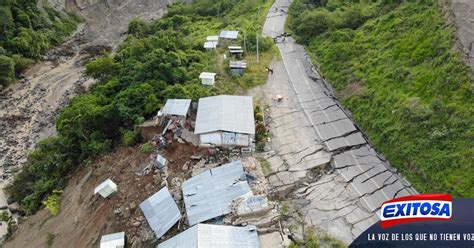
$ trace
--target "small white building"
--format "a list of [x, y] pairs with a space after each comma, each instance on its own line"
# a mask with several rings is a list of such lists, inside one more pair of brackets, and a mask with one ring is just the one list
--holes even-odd
[[112, 180], [108, 179], [107, 179], [95, 188], [94, 193], [95, 194], [99, 193], [103, 198], [106, 198], [112, 194], [117, 191], [117, 186]]
[[245, 61], [230, 61], [229, 63], [229, 67], [232, 75], [243, 75], [247, 67], [247, 62]]
[[229, 52], [232, 55], [240, 57], [243, 53], [244, 52], [241, 46], [228, 46]]
[[125, 232], [118, 232], [120, 233], [116, 233], [105, 235], [104, 234], [101, 238], [100, 244], [100, 248], [123, 248], [125, 245]]
[[215, 35], [216, 36], [207, 36], [206, 40], [204, 44], [204, 48], [208, 50], [216, 49], [216, 48], [218, 44], [219, 36]]
[[199, 77], [200, 78], [203, 85], [210, 85], [210, 86], [214, 85], [215, 81], [215, 79], [216, 73], [206, 72], [202, 72]]
[[238, 36], [239, 31], [231, 30], [233, 31], [226, 30], [222, 30], [220, 33], [219, 38], [229, 40], [235, 40], [239, 37]]
[[251, 146], [255, 133], [255, 126], [253, 108], [253, 101], [251, 96], [241, 96], [221, 95], [219, 96], [206, 97], [199, 100], [195, 130], [195, 134], [199, 136], [200, 144], [206, 146], [239, 146], [244, 147]]

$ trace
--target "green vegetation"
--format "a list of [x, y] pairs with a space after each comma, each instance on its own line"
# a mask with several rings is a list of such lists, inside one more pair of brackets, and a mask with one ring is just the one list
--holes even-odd
[[[129, 26], [129, 35], [113, 57], [107, 56], [93, 61], [86, 65], [86, 72], [99, 81], [92, 86], [88, 94], [75, 97], [59, 116], [56, 125], [58, 136], [43, 140], [29, 156], [27, 164], [8, 188], [10, 194], [29, 215], [35, 212], [41, 207], [41, 202], [55, 190], [64, 187], [71, 172], [80, 164], [86, 163], [91, 158], [108, 151], [119, 144], [134, 145], [140, 141], [135, 130], [136, 125], [153, 116], [168, 98], [189, 98], [196, 100], [201, 97], [225, 93], [230, 94], [266, 82], [265, 62], [270, 60], [273, 49], [269, 40], [261, 38], [261, 64], [255, 62], [255, 33], [260, 33], [264, 15], [271, 4], [271, 0], [198, 0], [190, 4], [176, 4], [171, 6], [167, 15], [162, 19], [149, 23], [134, 19]], [[243, 44], [245, 33], [247, 50], [245, 58], [249, 66], [246, 76], [238, 77], [228, 75], [228, 61], [223, 60], [222, 53], [226, 48], [205, 52], [202, 47], [207, 35], [218, 34], [221, 29], [235, 29], [240, 31], [239, 44]], [[218, 72], [218, 80], [214, 88], [202, 86], [198, 76], [202, 71], [211, 71]], [[147, 144], [141, 148], [148, 153]]]
[[42, 1], [41, 8], [38, 7], [38, 1], [32, 0], [2, 0], [0, 3], [0, 90], [5, 87], [14, 80], [15, 76], [17, 76], [29, 66], [50, 48], [62, 42], [64, 38], [71, 34], [75, 29], [77, 24], [80, 20], [75, 14], [65, 14], [58, 11], [48, 5], [47, 1]]
[[140, 147], [140, 151], [143, 153], [149, 153], [153, 152], [154, 147], [152, 143], [151, 142], [147, 142], [143, 144]]
[[52, 194], [48, 196], [46, 200], [43, 201], [44, 206], [48, 209], [49, 209], [51, 214], [54, 216], [55, 216], [59, 213], [60, 207], [60, 203], [62, 190], [53, 190]]
[[268, 135], [267, 129], [265, 125], [263, 113], [259, 105], [257, 105], [254, 110], [254, 118], [256, 122], [256, 131], [255, 135], [256, 147], [256, 151], [261, 152], [265, 151], [264, 150]]
[[375, 145], [414, 185], [421, 192], [448, 192], [455, 196], [474, 197], [474, 83], [469, 69], [452, 47], [453, 29], [445, 25], [442, 9], [435, 0], [421, 1], [387, 1], [297, 0], [291, 7], [289, 28], [295, 32], [299, 41], [306, 45], [323, 74], [328, 78], [346, 107], [352, 112], [357, 122], [368, 135]]
[[10, 217], [7, 211], [2, 211], [2, 213], [0, 215], [0, 221], [2, 221], [8, 223], [10, 218]]
[[55, 236], [55, 234], [48, 232], [46, 238], [46, 247], [52, 247], [54, 242]]

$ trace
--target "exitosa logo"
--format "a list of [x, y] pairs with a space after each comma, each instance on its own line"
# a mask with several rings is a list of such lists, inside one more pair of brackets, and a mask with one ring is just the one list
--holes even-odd
[[398, 224], [418, 221], [431, 220], [449, 220], [452, 216], [452, 197], [448, 194], [422, 194], [410, 196], [402, 197], [387, 201], [382, 204], [380, 215], [382, 228], [386, 228]]

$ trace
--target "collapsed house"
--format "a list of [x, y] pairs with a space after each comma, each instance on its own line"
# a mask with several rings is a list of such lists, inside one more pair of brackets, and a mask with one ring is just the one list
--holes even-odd
[[205, 171], [183, 182], [182, 187], [183, 196], [189, 225], [193, 225], [207, 220], [227, 214], [231, 212], [231, 203], [236, 199], [242, 197], [244, 198], [254, 196], [247, 182], [241, 161], [239, 160]]
[[255, 226], [250, 225], [242, 227], [207, 224], [198, 224], [168, 240], [158, 245], [158, 248], [215, 248], [219, 247], [232, 248], [256, 248], [260, 247], [257, 231]]
[[226, 30], [222, 30], [219, 35], [219, 38], [227, 40], [235, 40], [239, 37], [238, 36], [239, 31], [237, 31], [231, 30], [233, 31]]
[[229, 64], [229, 68], [232, 75], [240, 75], [240, 76], [244, 74], [247, 67], [247, 62], [245, 61], [230, 61]]
[[202, 72], [199, 77], [200, 78], [203, 85], [210, 85], [210, 86], [214, 85], [215, 81], [215, 79], [216, 73], [206, 72]]
[[120, 233], [115, 233], [107, 235], [103, 235], [101, 238], [100, 243], [100, 248], [123, 248], [125, 245], [125, 232], [118, 232]]
[[158, 239], [164, 235], [181, 217], [180, 211], [174, 200], [169, 192], [167, 187], [165, 187], [150, 197], [140, 204], [140, 207], [145, 216], [146, 219]]
[[117, 186], [112, 180], [108, 179], [107, 179], [96, 187], [94, 190], [94, 194], [95, 194], [99, 193], [103, 198], [107, 198], [108, 197], [112, 194], [117, 191]]
[[197, 116], [196, 121], [195, 134], [199, 136], [201, 146], [237, 146], [246, 147], [251, 146], [255, 133], [255, 126], [253, 108], [253, 101], [251, 96], [242, 96], [220, 95], [221, 96], [206, 97], [199, 100]]
[[216, 48], [218, 44], [219, 36], [215, 35], [217, 36], [207, 36], [203, 47], [208, 50], [216, 49]]

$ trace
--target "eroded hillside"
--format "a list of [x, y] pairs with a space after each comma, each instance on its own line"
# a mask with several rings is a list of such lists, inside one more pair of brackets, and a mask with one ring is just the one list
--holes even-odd
[[[109, 1], [101, 0], [93, 1], [54, 0], [49, 3], [58, 10], [72, 11], [81, 16], [84, 21], [70, 39], [61, 46], [50, 51], [43, 57], [43, 61], [35, 65], [21, 76], [19, 82], [15, 83], [0, 93], [0, 173], [2, 180], [0, 184], [1, 189], [10, 182], [12, 175], [26, 160], [27, 153], [40, 139], [51, 135], [55, 133], [54, 123], [60, 111], [69, 101], [73, 96], [83, 92], [93, 81], [84, 76], [84, 63], [92, 57], [105, 51], [113, 50], [121, 41], [125, 34], [129, 22], [136, 17], [148, 20], [161, 16], [171, 0], [137, 0]], [[6, 206], [7, 202], [3, 193], [0, 191], [0, 206]]]

